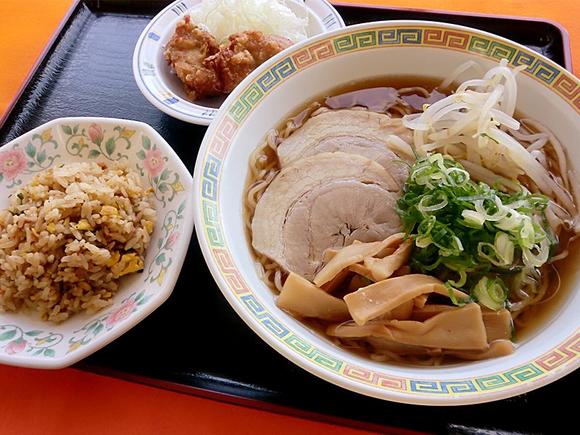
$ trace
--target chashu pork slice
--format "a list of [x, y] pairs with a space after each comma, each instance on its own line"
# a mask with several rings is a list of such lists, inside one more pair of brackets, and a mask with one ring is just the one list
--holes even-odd
[[379, 164], [362, 156], [339, 152], [319, 154], [299, 160], [293, 164], [282, 169], [259, 200], [252, 222], [252, 243], [256, 251], [269, 257], [289, 272], [293, 272], [311, 281], [322, 265], [324, 251], [329, 248], [339, 248], [350, 244], [356, 240], [367, 242], [382, 240], [401, 230], [401, 224], [395, 209], [396, 202], [400, 194], [399, 187], [390, 174]]
[[389, 148], [392, 136], [397, 136], [408, 144], [413, 142], [410, 131], [403, 126], [401, 119], [392, 118], [387, 115], [365, 110], [345, 110], [323, 110], [308, 119], [302, 127], [298, 129], [279, 144], [277, 151], [281, 166], [285, 167], [302, 158], [325, 152], [334, 152], [339, 151], [363, 156], [375, 161], [387, 169], [394, 177], [398, 184], [402, 186], [408, 175], [407, 165], [401, 162], [401, 158]]

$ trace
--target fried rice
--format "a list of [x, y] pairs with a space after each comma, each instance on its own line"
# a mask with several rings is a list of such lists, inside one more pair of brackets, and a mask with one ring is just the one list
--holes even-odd
[[120, 277], [143, 270], [145, 253], [155, 224], [156, 213], [150, 198], [151, 190], [142, 186], [138, 174], [121, 165], [109, 168], [102, 164], [90, 163], [72, 163], [44, 171], [36, 176], [32, 181], [11, 195], [9, 208], [0, 212], [0, 311], [17, 311], [26, 308], [36, 311], [45, 320], [60, 322], [79, 312], [93, 313], [111, 304], [113, 296], [118, 290]]

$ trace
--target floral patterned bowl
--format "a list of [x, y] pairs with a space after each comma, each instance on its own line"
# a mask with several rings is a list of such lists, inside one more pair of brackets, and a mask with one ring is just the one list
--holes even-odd
[[103, 347], [130, 329], [161, 305], [171, 294], [184, 260], [193, 228], [193, 202], [189, 200], [192, 184], [191, 174], [167, 142], [149, 125], [133, 121], [104, 118], [64, 118], [51, 121], [23, 135], [0, 148], [0, 208], [6, 208], [9, 194], [29, 181], [39, 172], [59, 164], [80, 161], [90, 161], [106, 163], [123, 162], [140, 174], [142, 182], [153, 189], [157, 220], [145, 261], [144, 272], [126, 277], [114, 298], [111, 306], [93, 315], [78, 314], [60, 324], [41, 321], [35, 313], [0, 313], [0, 363], [37, 368], [60, 368], [74, 363]]

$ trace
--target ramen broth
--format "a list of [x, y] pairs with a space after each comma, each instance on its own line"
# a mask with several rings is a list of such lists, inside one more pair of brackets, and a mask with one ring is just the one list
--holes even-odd
[[580, 275], [580, 271], [578, 267], [580, 263], [580, 241], [576, 240], [569, 245], [569, 255], [565, 258], [555, 263], [555, 267], [559, 273], [560, 279], [560, 287], [556, 293], [552, 293], [553, 289], [550, 289], [547, 298], [543, 301], [527, 308], [525, 312], [520, 315], [521, 322], [518, 326], [514, 339], [515, 343], [521, 344], [531, 338], [547, 326], [555, 319], [573, 290]]
[[[438, 87], [442, 80], [434, 78], [415, 75], [401, 75], [399, 76], [386, 76], [367, 79], [363, 81], [352, 81], [335, 87], [330, 90], [319, 94], [309, 102], [307, 107], [302, 105], [297, 109], [291, 112], [290, 116], [284, 118], [284, 120], [277, 128], [281, 128], [287, 120], [299, 114], [312, 103], [317, 102], [324, 106], [326, 98], [356, 91], [362, 91], [374, 88], [381, 88], [388, 87], [396, 89], [410, 88], [417, 87], [418, 82], [421, 87], [430, 92], [436, 90], [448, 96], [455, 87], [455, 83], [447, 89], [442, 89]], [[349, 107], [333, 107], [337, 109]], [[404, 95], [413, 95], [413, 93], [407, 93]]]
[[[520, 344], [532, 337], [542, 328], [546, 326], [558, 312], [574, 286], [579, 274], [578, 267], [580, 260], [580, 253], [578, 249], [578, 240], [570, 244], [568, 248], [570, 253], [566, 258], [557, 262], [555, 267], [559, 273], [561, 285], [555, 293], [553, 289], [548, 289], [545, 301], [529, 307], [520, 315], [516, 333], [513, 337], [513, 341]], [[324, 103], [328, 97], [359, 91], [365, 91], [365, 95], [357, 95], [357, 101], [360, 105], [367, 106], [365, 99], [370, 96], [369, 105], [376, 99], [376, 95], [368, 94], [368, 90], [374, 88], [393, 88], [397, 90], [419, 86], [430, 93], [443, 94], [439, 98], [449, 95], [456, 87], [455, 83], [447, 89], [439, 89], [440, 79], [415, 75], [401, 75], [399, 76], [387, 76], [352, 82], [338, 86], [329, 91], [320, 94], [309, 102], [307, 106], [302, 106], [290, 112], [276, 128], [280, 132], [287, 124], [288, 120], [301, 118], [306, 121], [310, 116], [310, 112], [301, 117], [313, 104], [317, 103], [322, 107], [329, 107]], [[337, 345], [358, 355], [369, 356], [369, 352], [363, 348], [352, 347], [328, 336], [325, 332], [327, 322], [316, 319], [310, 319], [298, 318], [301, 322], [329, 340], [335, 341]], [[463, 361], [456, 358], [447, 356], [442, 363], [452, 363]], [[246, 192], [254, 180], [250, 172], [246, 181]], [[250, 246], [252, 246], [252, 236], [250, 228], [246, 228], [246, 234]], [[516, 112], [514, 118], [519, 119], [523, 117], [521, 113]], [[246, 207], [243, 214], [247, 218], [251, 218]], [[342, 107], [334, 105], [333, 109], [349, 108], [353, 106]], [[405, 97], [414, 94], [411, 92], [404, 92]], [[273, 291], [277, 293], [276, 287], [271, 286]], [[399, 364], [395, 360], [388, 363]], [[553, 284], [558, 283], [555, 278]]]

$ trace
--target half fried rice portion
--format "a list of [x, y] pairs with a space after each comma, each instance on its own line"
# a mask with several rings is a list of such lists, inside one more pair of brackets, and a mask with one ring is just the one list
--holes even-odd
[[138, 175], [124, 166], [119, 165], [109, 168], [105, 165], [85, 162], [65, 165], [39, 173], [30, 183], [11, 195], [9, 208], [0, 212], [0, 311], [17, 311], [25, 307], [37, 311], [44, 320], [61, 322], [73, 314], [84, 311], [92, 313], [111, 304], [121, 277], [143, 269], [145, 255], [155, 223], [156, 213], [150, 198], [151, 190], [143, 187]]

